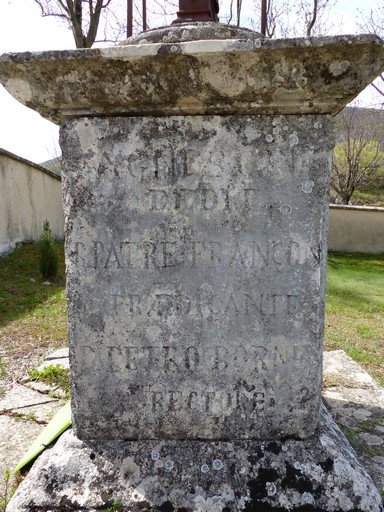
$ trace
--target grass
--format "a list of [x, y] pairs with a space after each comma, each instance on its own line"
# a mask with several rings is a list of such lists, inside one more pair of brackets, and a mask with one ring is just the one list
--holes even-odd
[[[39, 270], [37, 244], [28, 244], [20, 246], [10, 255], [0, 259], [0, 377], [6, 370], [4, 356], [18, 358], [29, 352], [43, 351], [47, 348], [63, 346], [67, 343], [64, 260], [63, 251], [63, 243], [57, 241], [56, 246], [59, 256], [59, 275], [51, 285], [44, 285]], [[360, 255], [330, 254], [328, 260], [328, 271], [325, 344], [325, 350], [342, 349], [360, 364], [384, 386], [384, 341], [383, 337], [384, 289], [384, 255]]]
[[356, 205], [375, 206], [384, 207], [384, 187], [373, 187], [373, 186], [363, 191], [357, 190], [354, 193], [350, 202], [350, 204]]
[[325, 350], [343, 349], [350, 357], [359, 363], [384, 386], [384, 255], [334, 254], [329, 254], [328, 261], [327, 297], [325, 331]]
[[4, 493], [0, 497], [0, 512], [5, 512], [7, 506], [9, 502], [22, 480], [20, 473], [18, 473], [12, 477], [11, 470], [7, 468], [3, 477], [5, 488]]
[[29, 380], [34, 381], [38, 381], [55, 386], [59, 387], [63, 390], [65, 395], [64, 398], [68, 400], [70, 396], [70, 370], [67, 368], [65, 368], [61, 365], [50, 365], [41, 370], [33, 369], [29, 370]]
[[65, 283], [65, 270], [63, 248], [63, 242], [54, 242], [59, 258], [59, 269], [58, 276], [49, 284], [45, 284], [39, 270], [39, 257], [38, 244], [22, 244], [11, 254], [0, 259], [0, 357], [20, 357], [30, 352], [47, 348], [65, 345], [67, 337]]

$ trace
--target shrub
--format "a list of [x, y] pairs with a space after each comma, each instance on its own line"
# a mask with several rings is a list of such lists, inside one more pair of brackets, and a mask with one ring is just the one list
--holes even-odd
[[43, 229], [42, 235], [39, 241], [39, 263], [40, 269], [43, 279], [51, 279], [57, 276], [58, 270], [58, 256], [56, 252], [49, 222], [48, 220], [44, 220]]

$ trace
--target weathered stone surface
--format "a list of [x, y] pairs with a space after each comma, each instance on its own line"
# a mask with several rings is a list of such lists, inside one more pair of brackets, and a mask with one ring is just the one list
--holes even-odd
[[64, 434], [55, 447], [41, 456], [9, 505], [7, 512], [17, 512], [55, 510], [79, 510], [88, 511], [107, 508], [115, 500], [119, 500], [125, 510], [132, 512], [144, 511], [215, 512], [258, 511], [278, 512], [289, 511], [314, 512], [380, 512], [381, 499], [371, 480], [359, 464], [345, 439], [328, 414], [323, 410], [319, 431], [312, 437], [304, 441], [244, 441], [222, 442], [176, 441], [80, 441], [70, 432]]
[[66, 357], [62, 357], [55, 359], [53, 358], [45, 360], [44, 362], [40, 364], [37, 368], [38, 371], [42, 371], [46, 368], [50, 366], [60, 366], [64, 369], [68, 369], [69, 367], [69, 363], [68, 356]]
[[216, 22], [199, 22], [189, 23], [184, 23], [148, 30], [132, 36], [125, 40], [119, 45], [132, 45], [154, 43], [167, 43], [196, 41], [229, 40], [233, 39], [249, 41], [253, 41], [266, 38], [259, 33], [247, 28], [240, 27], [224, 24], [220, 24]]
[[186, 439], [220, 439], [304, 437], [312, 433], [317, 425], [320, 399], [326, 241], [330, 155], [332, 141], [330, 120], [323, 116], [264, 117], [260, 116], [144, 118], [86, 119], [67, 122], [60, 137], [67, 168], [63, 175], [65, 198], [70, 351], [74, 386], [72, 395], [75, 431], [80, 438], [133, 439], [169, 438]]
[[69, 355], [69, 352], [67, 347], [63, 347], [63, 348], [58, 349], [47, 355], [45, 359], [46, 361], [57, 360], [61, 359], [64, 360], [59, 363], [62, 364], [66, 367], [67, 367], [67, 359]]
[[[91, 115], [155, 115], [242, 114], [296, 114], [337, 113], [384, 69], [384, 43], [377, 37], [368, 35], [274, 40], [256, 38], [243, 30], [230, 34], [232, 39], [218, 39], [197, 41], [183, 40], [183, 33], [176, 27], [167, 31], [165, 36], [173, 42], [146, 43], [145, 39], [136, 44], [121, 45], [114, 48], [4, 55], [0, 57], [0, 81], [15, 98], [49, 119], [60, 123], [69, 118]], [[218, 37], [230, 29], [217, 25]]]
[[[12, 417], [2, 414], [0, 417], [0, 492], [1, 499], [7, 491], [8, 494], [7, 498], [10, 499], [10, 494], [15, 481], [13, 471], [19, 460], [44, 427], [40, 424], [33, 421], [24, 421], [19, 418]], [[11, 471], [10, 480], [6, 487], [5, 476], [7, 468]]]
[[[14, 384], [11, 389], [7, 390], [5, 394], [0, 401], [0, 497], [2, 498], [7, 494], [7, 499], [9, 499], [11, 494], [12, 488], [15, 482], [13, 471], [23, 454], [36, 438], [58, 408], [57, 400], [52, 400], [41, 394], [18, 384]], [[6, 486], [5, 473], [7, 469], [11, 470], [11, 478]]]
[[0, 411], [12, 411], [18, 409], [24, 409], [33, 408], [34, 406], [49, 405], [52, 403], [56, 403], [57, 401], [24, 386], [19, 384], [14, 384], [12, 387], [4, 396], [0, 401]]
[[376, 486], [384, 493], [384, 389], [364, 370], [341, 350], [324, 353], [324, 382], [327, 386], [322, 393], [325, 404], [330, 410], [334, 418], [345, 433], [355, 450], [360, 461], [367, 469]]

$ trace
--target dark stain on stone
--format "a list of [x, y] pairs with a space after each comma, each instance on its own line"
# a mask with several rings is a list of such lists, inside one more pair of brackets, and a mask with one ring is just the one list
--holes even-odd
[[244, 512], [283, 512], [287, 510], [277, 506], [275, 506], [270, 504], [262, 501], [256, 500], [257, 501], [248, 502], [244, 508]]
[[228, 470], [229, 468], [229, 472], [233, 477], [236, 473], [236, 465], [237, 464], [233, 463], [231, 465], [230, 463]]
[[258, 478], [248, 481], [247, 485], [250, 490], [250, 496], [253, 501], [262, 498], [267, 498], [268, 494], [266, 487], [266, 482], [272, 482], [276, 481], [279, 477], [279, 475], [277, 471], [273, 469], [261, 467], [258, 472]]
[[149, 502], [145, 501], [141, 502], [140, 501], [137, 505], [137, 510], [141, 510], [144, 511], [149, 510], [147, 511], [152, 510], [151, 504]]
[[180, 54], [182, 53], [181, 47], [178, 43], [175, 43], [171, 44], [165, 44], [161, 45], [157, 53], [158, 56], [164, 55], [175, 54], [177, 53]]
[[282, 489], [291, 488], [295, 489], [301, 493], [307, 492], [312, 493], [314, 492], [313, 484], [302, 472], [290, 464], [286, 463], [286, 475], [281, 482]]
[[269, 444], [265, 447], [266, 451], [270, 452], [276, 455], [280, 454], [280, 453], [282, 450], [281, 444], [275, 441], [271, 441], [273, 442], [267, 443]]
[[169, 501], [167, 501], [162, 504], [162, 505], [157, 508], [157, 510], [164, 512], [173, 512], [175, 509], [171, 502]]
[[263, 458], [264, 458], [265, 454], [264, 451], [260, 445], [258, 447], [257, 445], [256, 453], [253, 454], [248, 456], [248, 460], [251, 465], [256, 465], [259, 460]]
[[333, 467], [334, 467], [334, 463], [333, 459], [329, 458], [327, 460], [319, 463], [323, 470], [327, 473], [331, 471], [332, 471]]

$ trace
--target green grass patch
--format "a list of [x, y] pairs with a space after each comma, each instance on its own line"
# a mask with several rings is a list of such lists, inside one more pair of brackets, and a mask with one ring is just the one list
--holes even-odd
[[4, 326], [9, 322], [19, 318], [42, 304], [54, 295], [65, 290], [65, 271], [63, 247], [63, 242], [55, 242], [55, 248], [59, 257], [59, 269], [57, 277], [52, 281], [50, 285], [42, 284], [45, 282], [41, 276], [39, 268], [39, 253], [38, 244], [24, 244], [17, 247], [13, 253], [7, 256], [0, 258], [0, 326]]
[[70, 394], [70, 370], [67, 368], [65, 368], [61, 365], [50, 365], [41, 370], [34, 369], [29, 371], [29, 379], [32, 381], [38, 381], [55, 386], [59, 386], [63, 390], [65, 394], [64, 398], [69, 400]]
[[[361, 255], [341, 254], [331, 253], [328, 258], [327, 303], [327, 311], [331, 313], [354, 313], [358, 316], [367, 313], [384, 312], [384, 295], [383, 291], [384, 279], [384, 257], [373, 255]], [[363, 321], [359, 325], [364, 326]]]
[[65, 345], [67, 336], [64, 249], [63, 242], [55, 242], [54, 246], [58, 256], [59, 267], [57, 276], [48, 283], [42, 279], [39, 267], [39, 244], [22, 244], [10, 255], [0, 258], [0, 339], [4, 353], [11, 357], [21, 355], [34, 349], [38, 344], [41, 348]]
[[349, 204], [358, 205], [373, 206], [384, 207], [384, 187], [368, 187], [364, 191], [356, 190], [355, 191]]
[[325, 333], [325, 348], [329, 350], [342, 349], [351, 357], [365, 368], [377, 379], [380, 384], [384, 386], [384, 255], [339, 254], [331, 253], [328, 258], [327, 293]]

